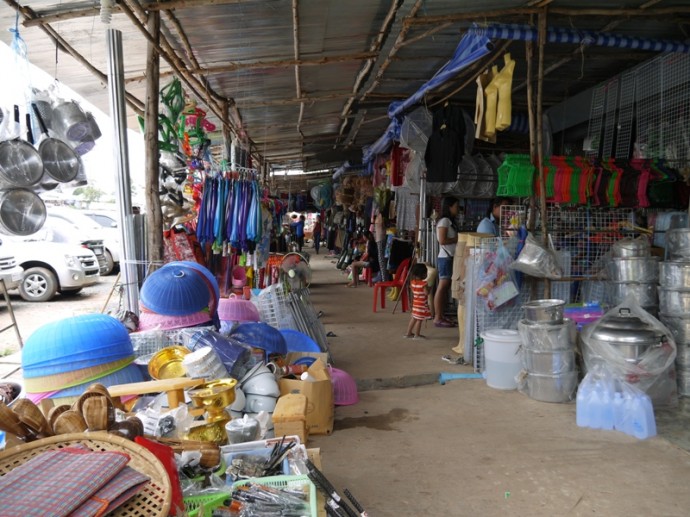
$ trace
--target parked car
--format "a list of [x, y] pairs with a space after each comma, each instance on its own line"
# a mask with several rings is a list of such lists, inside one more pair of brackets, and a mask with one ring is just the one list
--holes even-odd
[[50, 240], [52, 229], [44, 227], [41, 231], [27, 237], [12, 236], [3, 238], [3, 248], [6, 246], [14, 256], [18, 265], [23, 269], [21, 280], [16, 287], [24, 300], [38, 302], [51, 300], [58, 292], [64, 296], [74, 295], [84, 288], [98, 283], [100, 278], [98, 261], [93, 252], [87, 248], [71, 243], [54, 242]]
[[106, 248], [106, 256], [109, 266], [112, 264], [112, 268], [105, 274], [109, 274], [115, 267], [119, 265], [121, 252], [121, 246], [120, 239], [121, 237], [118, 220], [119, 220], [117, 212], [105, 210], [93, 210], [89, 209], [80, 211], [95, 222], [101, 227], [101, 231], [103, 235]]
[[2, 238], [0, 238], [0, 280], [4, 280], [5, 286], [7, 290], [16, 289], [19, 285], [22, 279], [23, 273], [23, 268], [17, 264], [16, 258], [13, 254], [12, 247], [8, 244], [3, 242]]
[[102, 228], [91, 219], [79, 211], [68, 207], [48, 207], [45, 227], [50, 227], [55, 233], [50, 240], [54, 242], [68, 242], [77, 243], [92, 250], [98, 259], [101, 275], [107, 275], [113, 271], [115, 264], [111, 251], [106, 254], [106, 250], [119, 249], [119, 243], [112, 242], [112, 236], [104, 235]]

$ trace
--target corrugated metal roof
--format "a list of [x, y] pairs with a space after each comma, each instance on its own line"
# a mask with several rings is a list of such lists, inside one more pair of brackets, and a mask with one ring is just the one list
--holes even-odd
[[[449, 59], [470, 22], [525, 22], [529, 19], [523, 14], [460, 20], [456, 17], [449, 22], [435, 18], [525, 7], [536, 2], [521, 0], [297, 0], [298, 57], [303, 63], [299, 68], [299, 87], [295, 82], [293, 0], [213, 0], [152, 2], [140, 0], [141, 5], [153, 8], [175, 7], [172, 12], [193, 50], [189, 57], [176, 26], [167, 15], [162, 16], [163, 33], [189, 68], [200, 67], [196, 72], [218, 96], [234, 100], [257, 153], [276, 165], [314, 169], [361, 157], [361, 147], [376, 141], [388, 124], [387, 109], [390, 102], [411, 95]], [[549, 45], [546, 50], [545, 69], [561, 64], [544, 80], [546, 105], [560, 101], [650, 57], [650, 53], [600, 48], [579, 48], [573, 45]], [[52, 28], [100, 71], [106, 72], [105, 29], [97, 15], [97, 0], [20, 0], [18, 4], [46, 17]], [[107, 90], [84, 66], [62, 52], [55, 63], [55, 43], [35, 25], [20, 27], [32, 63], [54, 75], [106, 112], [108, 108]], [[649, 38], [684, 39], [689, 14], [644, 17], [578, 16], [549, 15], [549, 25], [594, 30], [603, 30]], [[145, 98], [146, 40], [125, 14], [115, 13], [110, 27], [123, 31], [127, 90], [142, 103]], [[548, 8], [620, 8], [621, 0], [553, 0]], [[0, 38], [9, 44], [15, 19], [14, 0], [6, 0], [0, 11]], [[688, 8], [684, 0], [631, 0], [624, 6], [630, 9]], [[514, 87], [525, 80], [524, 42], [513, 42], [508, 49], [517, 60]], [[473, 110], [475, 90], [472, 84], [452, 97]], [[526, 109], [525, 88], [515, 90], [513, 102], [517, 110]], [[445, 88], [439, 97], [451, 92], [471, 76], [462, 74], [452, 86]], [[162, 86], [169, 80], [171, 68], [161, 59]], [[136, 127], [136, 115], [130, 110], [130, 127]], [[367, 74], [357, 79], [371, 58], [372, 62]], [[397, 7], [394, 19], [386, 24], [387, 15]], [[62, 20], [51, 16], [62, 12]], [[300, 121], [300, 104], [304, 104]]]

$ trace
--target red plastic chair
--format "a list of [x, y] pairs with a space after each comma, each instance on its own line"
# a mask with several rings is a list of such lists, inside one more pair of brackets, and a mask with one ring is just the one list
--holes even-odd
[[366, 267], [368, 268], [363, 268], [363, 278], [369, 287], [373, 287], [373, 278], [372, 271], [370, 267]]
[[402, 311], [406, 313], [409, 309], [409, 300], [408, 289], [403, 286], [405, 282], [409, 268], [410, 263], [410, 259], [406, 259], [401, 262], [396, 270], [393, 281], [374, 283], [373, 312], [377, 313], [377, 298], [380, 297], [381, 304], [381, 308], [385, 309], [386, 288], [399, 288], [401, 292], [400, 296], [402, 297]]

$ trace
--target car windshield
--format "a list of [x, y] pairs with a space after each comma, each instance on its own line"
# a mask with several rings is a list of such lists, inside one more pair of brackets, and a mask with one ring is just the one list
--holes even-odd
[[100, 226], [93, 220], [89, 217], [75, 210], [52, 210], [48, 209], [48, 215], [55, 218], [58, 218], [80, 229], [100, 229]]

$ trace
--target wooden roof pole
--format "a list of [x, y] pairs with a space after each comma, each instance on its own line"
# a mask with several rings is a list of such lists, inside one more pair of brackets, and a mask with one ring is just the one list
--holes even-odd
[[[371, 44], [369, 50], [375, 55], [365, 61], [355, 80], [352, 90], [352, 94], [348, 99], [343, 108], [341, 115], [342, 123], [340, 127], [338, 136], [336, 140], [336, 145], [342, 136], [344, 131], [348, 124], [348, 115], [363, 83], [374, 65], [375, 59], [379, 54], [385, 38], [388, 34], [398, 11], [402, 4], [402, 0], [392, 0], [391, 5], [379, 31], [378, 35]], [[349, 140], [354, 141], [354, 136]]]
[[[544, 52], [546, 37], [547, 8], [545, 8], [538, 14], [538, 72], [537, 81], [536, 130], [537, 160], [538, 178], [540, 190], [540, 206], [542, 237], [542, 242], [544, 246], [549, 246], [547, 213], [545, 176], [543, 168], [544, 160], [543, 137], [543, 104]], [[550, 289], [551, 287], [549, 279], [545, 279], [545, 283], [544, 294], [545, 298], [550, 298]]]
[[[303, 151], [304, 147], [304, 135], [302, 131], [301, 126], [304, 114], [305, 103], [302, 99], [302, 95], [300, 71], [300, 67], [297, 63], [294, 67], [296, 98], [300, 100], [299, 109], [299, 113], [296, 128], [297, 132], [300, 136], [300, 150]], [[295, 62], [298, 62], [300, 58], [299, 43], [300, 43], [299, 34], [299, 19], [298, 0], [292, 0], [292, 15], [293, 37], [293, 50]]]
[[159, 104], [159, 92], [160, 88], [159, 79], [160, 57], [156, 49], [156, 45], [160, 37], [160, 12], [151, 12], [148, 17], [147, 26], [148, 33], [152, 36], [154, 41], [147, 44], [147, 68], [149, 72], [146, 82], [146, 103], [144, 132], [145, 146], [145, 182], [146, 214], [151, 230], [147, 232], [148, 263], [151, 271], [157, 269], [157, 265], [162, 264], [163, 260], [163, 225], [161, 205], [159, 191], [159, 155], [158, 132]]

